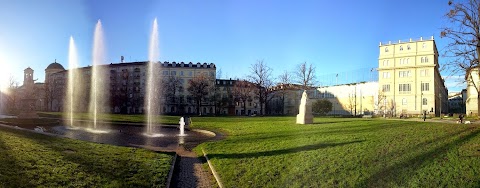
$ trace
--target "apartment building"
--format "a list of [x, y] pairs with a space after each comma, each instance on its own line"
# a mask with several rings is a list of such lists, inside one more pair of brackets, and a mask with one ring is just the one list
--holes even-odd
[[379, 74], [379, 93], [384, 99], [385, 103], [389, 106], [393, 116], [400, 116], [401, 114], [416, 115], [426, 113], [432, 116], [437, 116], [448, 111], [448, 91], [440, 74], [439, 70], [438, 53], [433, 36], [428, 39], [421, 38], [416, 40], [411, 39], [403, 41], [383, 43], [380, 43], [379, 48], [378, 70]]

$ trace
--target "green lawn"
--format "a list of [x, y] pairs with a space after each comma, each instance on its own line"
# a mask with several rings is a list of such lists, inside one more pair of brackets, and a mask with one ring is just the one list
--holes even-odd
[[0, 187], [165, 187], [166, 180], [169, 170], [173, 154], [162, 154], [142, 149], [114, 146], [99, 144], [76, 140], [52, 137], [43, 135], [4, 128], [0, 127]]
[[400, 187], [480, 187], [480, 127], [472, 125], [447, 124], [375, 119], [369, 120], [364, 119], [316, 118], [314, 125], [296, 125], [294, 117], [222, 117], [216, 118], [202, 117], [193, 119], [195, 127], [222, 131], [229, 135], [225, 140], [201, 144], [195, 149], [199, 154], [202, 148], [206, 151], [226, 187]]
[[[206, 151], [226, 187], [480, 187], [480, 125], [467, 125], [375, 119], [333, 118], [316, 118], [314, 125], [295, 125], [295, 117], [192, 117], [193, 128], [201, 128], [221, 132], [229, 136], [222, 140], [201, 144], [195, 150], [200, 156], [202, 148]], [[103, 115], [102, 119], [123, 122], [144, 122], [144, 115]], [[156, 119], [159, 123], [177, 123], [179, 117], [167, 116]], [[33, 159], [19, 159], [8, 163], [10, 168], [17, 168], [15, 163], [27, 163]], [[68, 149], [55, 149], [57, 155], [76, 156], [63, 151]], [[88, 148], [74, 149], [78, 152], [87, 153], [94, 144], [88, 144]], [[119, 169], [116, 176], [122, 176], [129, 173], [129, 169]], [[90, 153], [85, 155], [83, 160], [91, 159]], [[97, 171], [111, 171], [97, 166]], [[41, 144], [39, 146], [55, 145], [51, 140], [48, 144]], [[99, 156], [104, 157], [111, 152], [102, 152]], [[65, 167], [62, 171], [71, 171], [71, 167]], [[28, 181], [22, 178], [10, 181]], [[36, 139], [35, 143], [45, 139]], [[81, 141], [67, 141], [77, 143]]]

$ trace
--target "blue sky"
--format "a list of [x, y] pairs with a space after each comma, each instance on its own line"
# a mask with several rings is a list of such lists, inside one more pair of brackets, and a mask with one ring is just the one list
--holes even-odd
[[[92, 0], [14, 0], [0, 0], [0, 79], [6, 80], [9, 75], [14, 75], [21, 83], [23, 69], [30, 67], [36, 71], [34, 76], [42, 83], [44, 79], [44, 69], [55, 60], [68, 68], [68, 47], [69, 37], [73, 36], [76, 42], [81, 66], [91, 65], [91, 54], [94, 26], [98, 19], [102, 21], [104, 32], [108, 62], [119, 62], [122, 54], [126, 61], [144, 61], [148, 59], [148, 42], [154, 17], [158, 19], [160, 50], [160, 61], [204, 62], [215, 63], [222, 71], [223, 77], [241, 78], [248, 74], [250, 65], [262, 59], [273, 69], [273, 76], [277, 77], [281, 72], [293, 70], [297, 64], [305, 61], [315, 65], [317, 75], [322, 75], [378, 66], [378, 43], [384, 41], [435, 36], [438, 49], [441, 51], [447, 42], [439, 37], [440, 29], [447, 23], [444, 16], [448, 9], [447, 1], [412, 0], [394, 1], [368, 0], [364, 1], [342, 0], [335, 1], [307, 0], [301, 1], [279, 0], [240, 0], [236, 1], [214, 0], [197, 1], [111, 0], [96, 1]], [[460, 90], [462, 86], [454, 83], [452, 79], [446, 79], [450, 91]], [[445, 61], [440, 57], [441, 64]]]

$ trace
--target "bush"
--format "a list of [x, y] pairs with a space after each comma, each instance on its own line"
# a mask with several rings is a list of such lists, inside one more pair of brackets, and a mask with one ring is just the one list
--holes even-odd
[[319, 113], [320, 115], [324, 115], [331, 111], [332, 111], [332, 103], [330, 101], [323, 99], [321, 100], [319, 100], [313, 103], [312, 107], [312, 111], [316, 113]]

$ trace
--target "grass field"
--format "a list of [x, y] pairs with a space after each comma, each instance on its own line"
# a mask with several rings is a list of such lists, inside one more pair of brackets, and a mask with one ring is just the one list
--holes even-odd
[[157, 153], [142, 149], [105, 145], [69, 139], [52, 137], [43, 135], [4, 128], [0, 127], [0, 187], [165, 187], [166, 180], [169, 170], [173, 154], [165, 154]]
[[375, 119], [371, 120], [358, 119], [316, 118], [314, 125], [296, 125], [294, 117], [243, 117], [211, 118], [193, 118], [194, 126], [214, 130], [219, 130], [229, 135], [225, 140], [201, 144], [195, 149], [199, 154], [202, 147], [208, 154], [226, 187], [400, 187], [480, 187], [480, 127], [473, 125], [463, 125]]
[[[465, 125], [441, 123], [375, 119], [331, 118], [316, 118], [314, 125], [295, 125], [295, 117], [192, 117], [193, 128], [200, 128], [222, 132], [228, 136], [223, 140], [201, 144], [195, 150], [200, 156], [202, 148], [206, 151], [226, 187], [480, 187], [480, 125]], [[121, 122], [144, 122], [144, 115], [105, 115], [103, 119]], [[177, 123], [179, 117], [167, 116], [156, 119], [159, 123]], [[122, 168], [117, 174], [119, 178], [130, 171]], [[90, 148], [80, 148], [74, 151], [87, 152]], [[101, 152], [98, 157], [103, 157], [111, 152]], [[108, 171], [102, 167], [98, 167], [98, 171]], [[16, 161], [27, 161], [32, 159], [20, 159]], [[66, 148], [54, 150], [58, 153]], [[68, 172], [70, 167], [63, 170]], [[27, 181], [20, 178], [18, 181]], [[107, 150], [103, 148], [98, 151]], [[100, 182], [104, 180], [94, 180]]]

